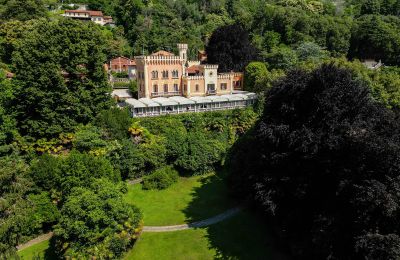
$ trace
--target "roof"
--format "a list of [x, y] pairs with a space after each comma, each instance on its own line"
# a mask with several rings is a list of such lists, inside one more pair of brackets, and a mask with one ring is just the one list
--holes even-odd
[[133, 106], [135, 108], [141, 108], [148, 107], [145, 104], [133, 98], [129, 98], [125, 100], [125, 104], [126, 103], [129, 105]]
[[163, 97], [156, 97], [158, 98], [153, 98], [152, 100], [158, 103], [162, 106], [169, 106], [178, 105], [178, 102], [175, 101], [171, 99]]
[[192, 100], [181, 96], [175, 96], [168, 98], [176, 102], [178, 102], [179, 105], [184, 105], [195, 104], [195, 101]]
[[134, 108], [157, 107], [161, 107], [177, 105], [184, 105], [197, 104], [212, 103], [232, 101], [239, 101], [248, 99], [252, 99], [256, 98], [256, 93], [242, 91], [241, 93], [237, 94], [233, 94], [217, 96], [205, 96], [207, 97], [197, 96], [188, 98], [181, 96], [175, 96], [167, 98], [165, 97], [159, 97], [151, 99], [149, 98], [141, 98], [138, 100], [131, 98], [125, 100], [126, 103]]
[[98, 11], [86, 10], [65, 10], [65, 13], [87, 13], [91, 16], [101, 16], [102, 18], [103, 14], [102, 11]]
[[187, 73], [190, 74], [196, 74], [200, 72], [201, 66], [199, 65], [192, 65], [194, 66], [189, 66], [191, 67], [187, 68]]
[[135, 60], [127, 58], [128, 57], [121, 56], [119, 57], [117, 57], [110, 60], [111, 65], [112, 64], [116, 63], [120, 64], [121, 63], [123, 65], [136, 65], [136, 64]]
[[245, 98], [241, 95], [243, 94], [229, 94], [225, 95], [220, 96], [227, 99], [230, 101], [240, 101], [246, 99], [247, 99], [247, 97]]
[[121, 98], [131, 98], [132, 96], [129, 90], [127, 89], [117, 89], [112, 91], [112, 95], [113, 97], [115, 96]]
[[151, 56], [174, 56], [174, 54], [163, 50], [159, 50], [161, 51], [158, 51], [154, 53], [151, 54]]
[[160, 105], [160, 104], [155, 102], [151, 99], [147, 98], [140, 98], [139, 101], [143, 103], [148, 107], [159, 107]]
[[210, 103], [213, 101], [207, 97], [191, 97], [190, 99], [196, 102], [196, 104], [206, 103]]

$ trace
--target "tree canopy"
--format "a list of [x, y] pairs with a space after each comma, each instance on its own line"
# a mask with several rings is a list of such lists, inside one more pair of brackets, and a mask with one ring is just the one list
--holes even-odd
[[12, 109], [16, 112], [17, 122], [21, 133], [36, 137], [54, 137], [63, 132], [71, 132], [78, 123], [89, 123], [101, 111], [111, 106], [110, 91], [103, 65], [106, 59], [102, 35], [96, 26], [90, 23], [84, 23], [70, 20], [50, 21], [42, 20], [35, 24], [33, 29], [25, 32], [19, 41], [12, 57], [16, 75], [15, 81], [18, 86], [15, 90], [15, 96]]
[[257, 58], [257, 51], [250, 41], [248, 33], [240, 24], [236, 24], [220, 27], [213, 32], [206, 47], [207, 58], [207, 62], [211, 64], [219, 64], [218, 71], [222, 72], [239, 71], [243, 71], [246, 65]]
[[331, 257], [341, 259], [395, 259], [399, 257], [400, 233], [398, 222], [400, 165], [398, 161], [398, 155], [400, 151], [399, 126], [398, 120], [393, 112], [385, 108], [371, 97], [369, 90], [363, 82], [353, 78], [350, 70], [338, 68], [333, 65], [325, 65], [311, 72], [296, 70], [290, 73], [273, 87], [266, 98], [264, 114], [251, 135], [238, 144], [233, 158], [232, 179], [238, 195], [247, 197], [261, 206], [277, 222], [282, 234], [288, 242], [294, 255], [301, 259], [318, 259]]

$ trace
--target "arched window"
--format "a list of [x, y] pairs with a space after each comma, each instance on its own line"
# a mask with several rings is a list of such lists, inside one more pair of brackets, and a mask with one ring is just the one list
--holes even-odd
[[172, 73], [172, 77], [174, 78], [178, 78], [179, 76], [178, 70], [173, 70]]
[[164, 84], [164, 93], [168, 93], [168, 84]]
[[165, 70], [163, 71], [162, 72], [162, 77], [164, 78], [168, 78], [168, 72], [169, 71]]
[[152, 79], [157, 79], [158, 77], [158, 71], [152, 71]]
[[159, 85], [155, 84], [153, 86], [153, 93], [158, 93], [158, 86]]

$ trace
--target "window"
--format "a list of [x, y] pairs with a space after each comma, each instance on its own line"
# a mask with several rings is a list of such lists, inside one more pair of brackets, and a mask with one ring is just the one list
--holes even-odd
[[158, 71], [152, 71], [152, 79], [157, 79], [158, 77]]
[[168, 71], [166, 70], [164, 71], [162, 71], [162, 77], [164, 78], [168, 78]]
[[195, 87], [195, 91], [198, 92], [199, 92], [199, 84], [196, 84]]
[[187, 91], [187, 86], [188, 85], [184, 84], [184, 91]]
[[172, 77], [174, 78], [178, 78], [179, 77], [179, 73], [178, 70], [173, 70], [172, 73]]
[[209, 75], [210, 77], [213, 76], [213, 72], [209, 72]]
[[227, 83], [221, 83], [221, 87], [220, 85], [221, 90], [227, 90]]
[[178, 89], [178, 84], [174, 84], [173, 87], [174, 87], [174, 91], [176, 92], [180, 91]]
[[168, 93], [168, 84], [164, 84], [164, 93]]
[[154, 85], [153, 86], [153, 93], [158, 93], [158, 85], [156, 84]]

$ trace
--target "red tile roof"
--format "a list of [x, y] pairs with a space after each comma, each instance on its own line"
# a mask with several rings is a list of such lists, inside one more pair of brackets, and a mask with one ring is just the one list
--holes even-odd
[[200, 72], [200, 67], [202, 66], [198, 65], [192, 65], [194, 66], [189, 66], [191, 67], [187, 68], [187, 73], [190, 74], [196, 74]]
[[118, 65], [126, 65], [131, 66], [131, 65], [135, 66], [136, 64], [137, 63], [133, 60], [126, 57], [120, 56], [122, 57], [117, 57], [111, 60], [110, 61], [111, 66], [115, 64]]

